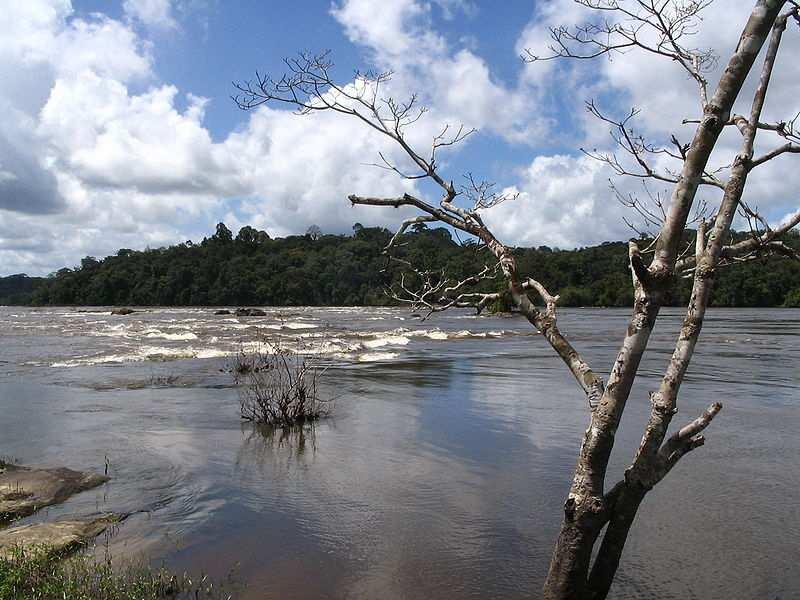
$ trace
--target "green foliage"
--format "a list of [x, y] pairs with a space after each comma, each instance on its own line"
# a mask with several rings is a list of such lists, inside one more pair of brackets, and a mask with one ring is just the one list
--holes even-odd
[[44, 278], [34, 277], [29, 277], [25, 274], [17, 274], [6, 277], [0, 277], [0, 305], [20, 305], [30, 303], [33, 292], [44, 280]]
[[[391, 302], [384, 292], [387, 286], [398, 283], [405, 266], [399, 261], [388, 261], [382, 251], [393, 235], [387, 229], [353, 225], [353, 235], [326, 235], [313, 226], [307, 234], [276, 239], [251, 227], [243, 227], [236, 236], [221, 222], [212, 236], [197, 244], [188, 241], [171, 247], [137, 251], [122, 249], [101, 261], [87, 256], [76, 269], [65, 268], [46, 278], [30, 278], [20, 275], [0, 279], [0, 304], [73, 305], [320, 305], [385, 305]], [[626, 242], [607, 242], [600, 245], [573, 250], [540, 247], [515, 249], [521, 275], [534, 276], [560, 297], [561, 306], [632, 306], [632, 295]], [[719, 269], [713, 301], [716, 306], [797, 306], [800, 286], [800, 262], [775, 257]], [[460, 279], [479, 272], [484, 265], [494, 263], [491, 256], [473, 244], [459, 245], [447, 229], [419, 225], [401, 237], [396, 247], [397, 256], [423, 270], [444, 270], [451, 278]], [[689, 300], [691, 280], [677, 280], [667, 304], [685, 304]], [[479, 291], [498, 291], [501, 281], [485, 281]], [[785, 243], [800, 249], [800, 238], [794, 234], [786, 236]], [[509, 309], [508, 302], [499, 302], [495, 310]]]
[[18, 547], [9, 558], [0, 559], [0, 600], [147, 600], [232, 598], [206, 578], [193, 579], [186, 575], [174, 575], [163, 569], [154, 569], [144, 566], [113, 567], [110, 559], [101, 562], [82, 554], [64, 560], [42, 549], [23, 551]]
[[784, 306], [797, 308], [800, 307], [800, 286], [792, 290], [787, 294], [784, 302]]

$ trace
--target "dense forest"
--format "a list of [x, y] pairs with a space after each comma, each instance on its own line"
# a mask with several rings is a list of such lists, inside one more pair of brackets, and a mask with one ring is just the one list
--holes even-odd
[[[213, 235], [196, 244], [189, 241], [171, 247], [136, 251], [122, 248], [114, 255], [101, 260], [86, 256], [76, 268], [64, 268], [42, 279], [18, 274], [0, 279], [0, 304], [73, 305], [385, 305], [394, 303], [386, 293], [387, 287], [397, 283], [408, 268], [402, 261], [389, 261], [382, 251], [393, 234], [384, 228], [369, 228], [356, 224], [351, 235], [324, 235], [314, 226], [306, 234], [272, 240], [265, 232], [244, 226], [236, 236], [221, 222]], [[607, 242], [598, 246], [569, 250], [545, 247], [515, 249], [521, 273], [531, 273], [561, 295], [561, 306], [631, 306], [632, 298], [626, 242]], [[800, 306], [800, 262], [773, 258], [768, 261], [760, 259], [720, 270], [713, 303], [718, 306]], [[474, 245], [457, 243], [448, 230], [417, 225], [400, 239], [395, 255], [421, 269], [444, 268], [448, 276], [459, 279], [475, 273], [491, 260], [486, 251]], [[689, 298], [690, 280], [677, 280], [669, 304], [685, 303]], [[787, 245], [800, 249], [800, 236], [793, 234], [786, 238]], [[489, 290], [501, 284], [485, 280], [482, 290]]]

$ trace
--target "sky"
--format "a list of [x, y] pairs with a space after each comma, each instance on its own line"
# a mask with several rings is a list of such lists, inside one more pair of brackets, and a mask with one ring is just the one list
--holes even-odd
[[[286, 107], [269, 104], [245, 113], [232, 102], [233, 82], [250, 79], [256, 71], [281, 76], [284, 59], [302, 51], [330, 50], [337, 82], [352, 83], [355, 70], [394, 71], [388, 93], [400, 100], [415, 92], [429, 110], [408, 137], [423, 148], [444, 124], [478, 129], [477, 133], [439, 157], [442, 175], [459, 183], [468, 172], [517, 197], [485, 212], [484, 219], [507, 244], [572, 248], [632, 236], [622, 217], [633, 217], [615, 198], [608, 180], [624, 193], [669, 194], [668, 186], [615, 177], [608, 167], [581, 152], [581, 148], [611, 149], [609, 126], [588, 115], [584, 103], [592, 98], [611, 115], [624, 115], [632, 106], [641, 109], [634, 126], [655, 143], [667, 143], [671, 134], [688, 142], [693, 130], [681, 120], [700, 115], [696, 85], [670, 61], [634, 52], [608, 59], [525, 63], [519, 56], [526, 50], [546, 50], [549, 26], [580, 24], [593, 17], [572, 0], [520, 1], [438, 0], [231, 1], [213, 0], [0, 0], [0, 188], [0, 274], [43, 275], [80, 262], [81, 257], [114, 254], [118, 248], [158, 247], [210, 235], [220, 220], [235, 232], [248, 224], [278, 236], [303, 233], [313, 224], [327, 233], [349, 233], [354, 222], [395, 228], [407, 213], [391, 209], [349, 206], [348, 194], [391, 196], [410, 190], [436, 202], [434, 189], [370, 165], [381, 152], [403, 164], [397, 146], [356, 120], [328, 112], [299, 117]], [[776, 223], [799, 209], [800, 167], [790, 154], [754, 171], [745, 197]], [[691, 46], [714, 49], [723, 59], [708, 76], [713, 88], [747, 18], [749, 2], [718, 0], [704, 12]], [[787, 31], [763, 115], [769, 121], [789, 120], [799, 111], [800, 32], [794, 22]], [[715, 166], [729, 164], [740, 143], [734, 128], [727, 129], [711, 161]], [[756, 78], [752, 76], [735, 110], [747, 114]], [[779, 146], [780, 140], [761, 136], [756, 151]], [[716, 189], [701, 193], [712, 204], [720, 198]], [[675, 168], [660, 157], [659, 166]]]

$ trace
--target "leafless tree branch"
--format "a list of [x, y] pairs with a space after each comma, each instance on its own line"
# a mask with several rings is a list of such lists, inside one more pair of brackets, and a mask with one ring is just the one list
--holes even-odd
[[687, 47], [684, 42], [697, 33], [703, 9], [711, 4], [710, 0], [700, 1], [640, 1], [626, 2], [618, 0], [574, 0], [589, 10], [596, 20], [570, 28], [561, 26], [550, 28], [551, 41], [546, 54], [538, 54], [529, 48], [524, 51], [523, 60], [534, 62], [559, 58], [582, 59], [592, 59], [601, 56], [613, 57], [637, 49], [678, 63], [697, 84], [703, 108], [708, 104], [708, 85], [706, 74], [716, 66], [717, 58], [712, 50]]
[[[685, 161], [688, 147], [682, 144], [673, 136], [671, 141], [677, 148], [677, 153], [672, 151], [668, 148], [662, 148], [647, 142], [642, 135], [636, 133], [628, 124], [639, 114], [638, 109], [631, 109], [625, 117], [619, 120], [610, 117], [601, 111], [594, 101], [590, 100], [586, 105], [587, 111], [596, 118], [613, 126], [610, 134], [616, 146], [635, 161], [635, 168], [630, 167], [614, 153], [592, 150], [580, 149], [584, 154], [609, 166], [616, 175], [640, 178], [649, 178], [672, 184], [678, 183], [678, 174], [657, 169], [648, 161], [649, 156], [665, 155], [678, 160]], [[715, 174], [704, 172], [698, 183], [724, 189], [725, 185]]]

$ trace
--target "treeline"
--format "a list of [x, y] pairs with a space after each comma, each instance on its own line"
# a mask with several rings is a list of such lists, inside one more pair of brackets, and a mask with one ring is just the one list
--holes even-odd
[[0, 277], [0, 305], [23, 305], [31, 303], [34, 290], [45, 282], [46, 278], [34, 277], [29, 277], [23, 273], [6, 277]]
[[[45, 278], [33, 278], [22, 275], [0, 278], [0, 304], [73, 305], [387, 305], [395, 303], [385, 293], [387, 286], [398, 283], [404, 272], [409, 286], [415, 285], [404, 260], [420, 269], [443, 270], [452, 278], [465, 278], [492, 261], [485, 249], [458, 243], [445, 228], [430, 229], [421, 223], [400, 238], [394, 254], [402, 260], [390, 260], [381, 252], [393, 235], [387, 229], [354, 226], [352, 235], [324, 235], [313, 226], [307, 234], [272, 240], [265, 232], [244, 226], [236, 236], [221, 222], [213, 235], [196, 244], [189, 241], [171, 247], [136, 251], [125, 248], [102, 260], [86, 256], [77, 268], [64, 268]], [[632, 298], [626, 242], [608, 242], [597, 246], [571, 250], [544, 247], [515, 249], [521, 272], [533, 274], [561, 297], [561, 306], [631, 306]], [[720, 269], [713, 302], [716, 306], [800, 306], [800, 262], [774, 257]], [[685, 305], [690, 295], [690, 280], [677, 280], [668, 303]], [[482, 291], [502, 289], [499, 281], [482, 282]], [[800, 249], [800, 238], [795, 234], [786, 237], [786, 244]]]

